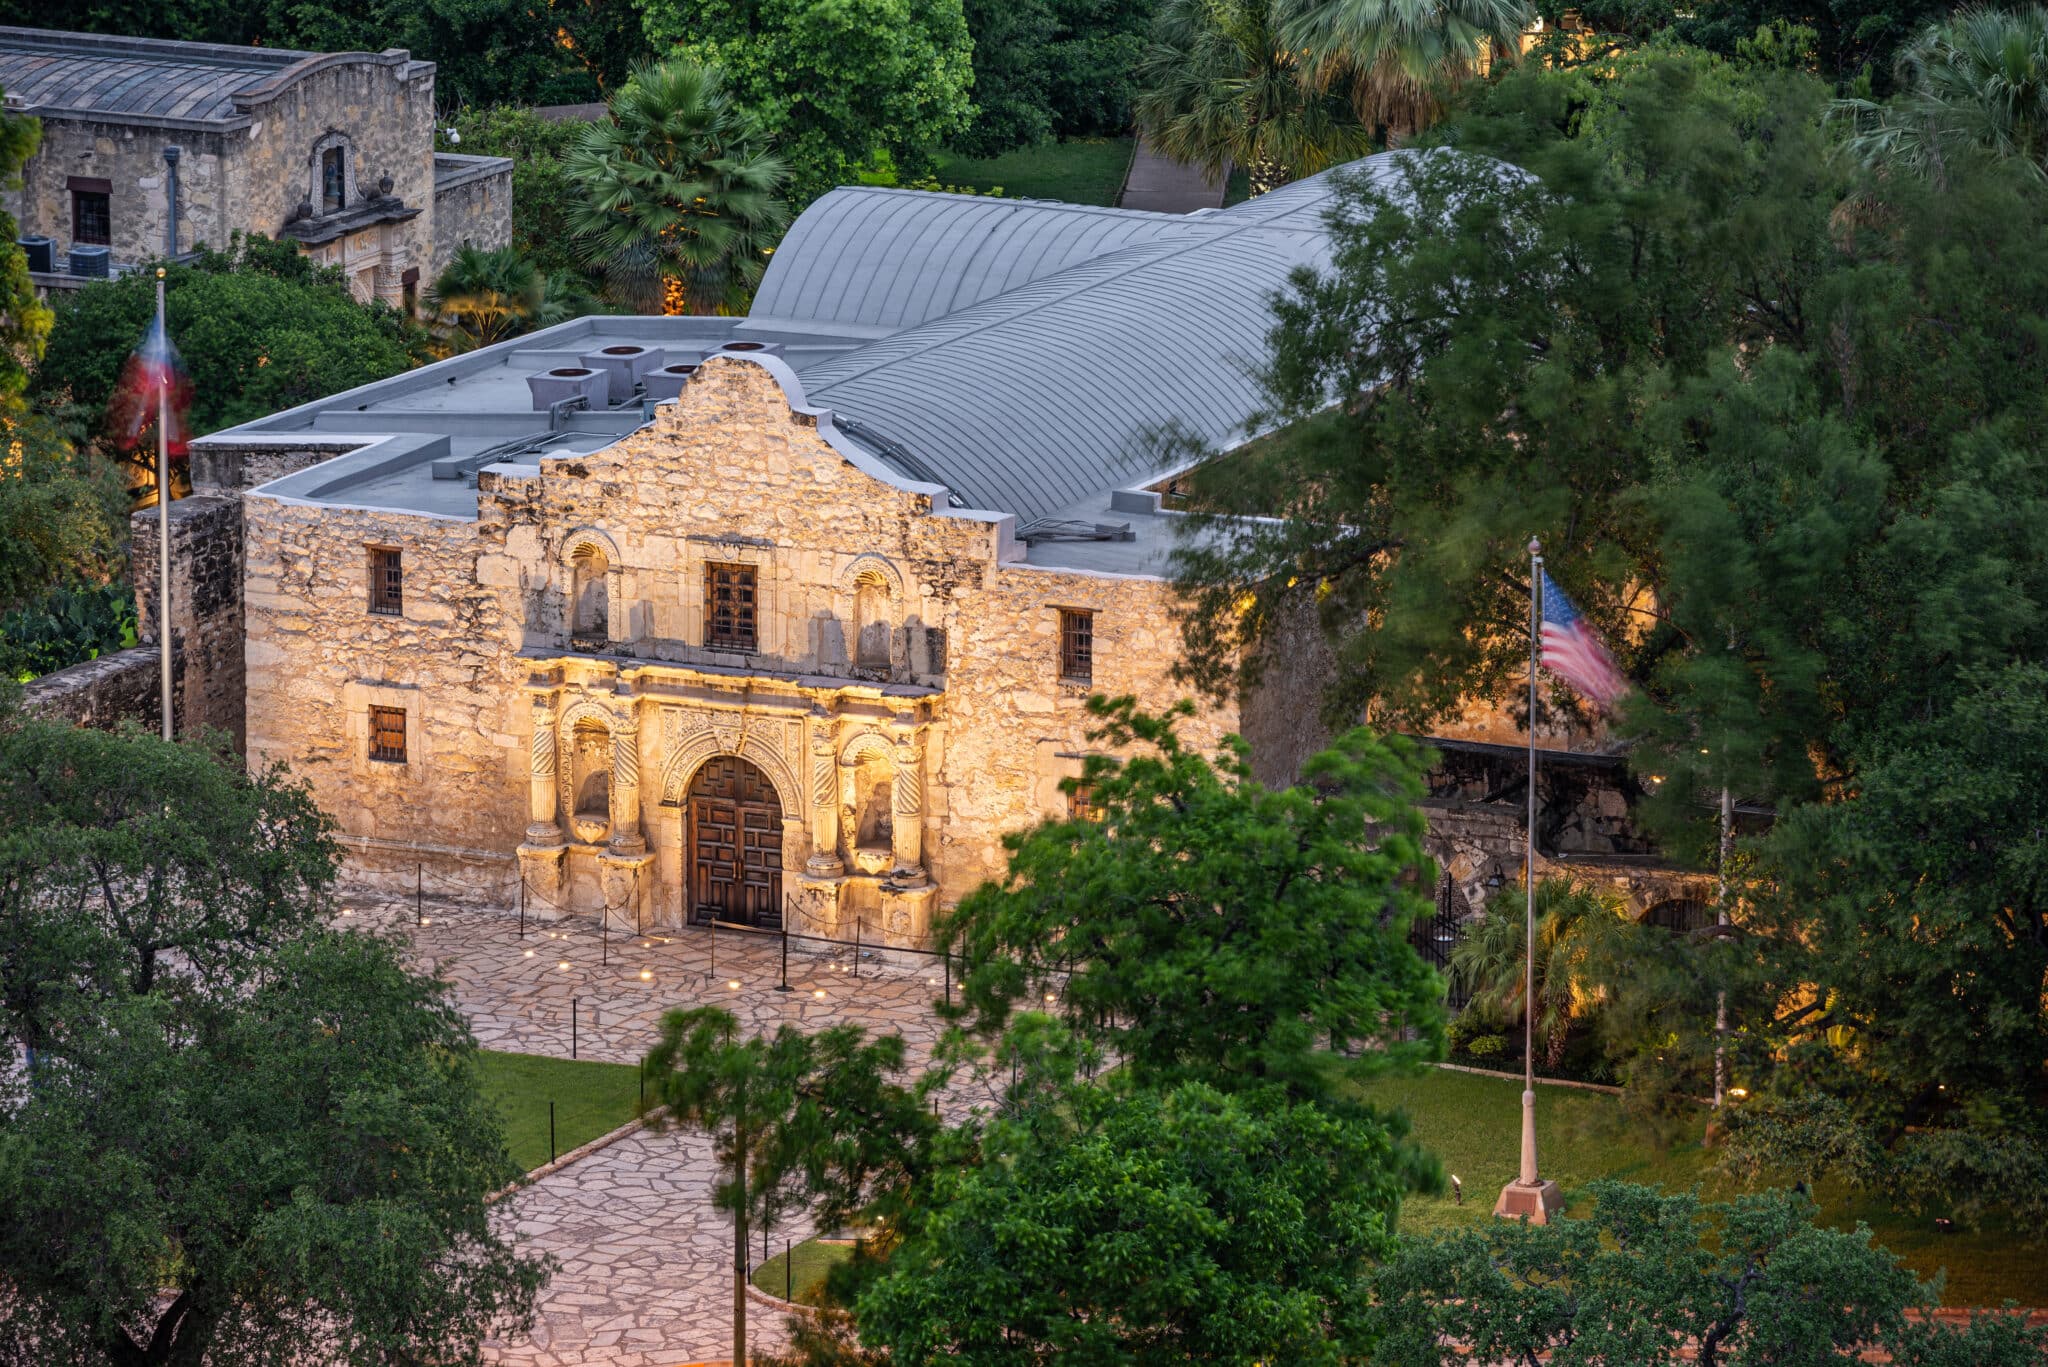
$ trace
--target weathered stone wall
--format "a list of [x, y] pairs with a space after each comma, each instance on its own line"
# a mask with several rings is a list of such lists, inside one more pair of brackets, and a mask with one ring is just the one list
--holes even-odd
[[[161, 726], [161, 670], [159, 649], [153, 644], [104, 655], [37, 678], [24, 687], [24, 706], [45, 716], [88, 727], [111, 730], [127, 721], [153, 731]], [[172, 703], [174, 719], [183, 712], [185, 684], [181, 650], [174, 649]]]
[[458, 248], [466, 244], [487, 250], [505, 247], [511, 242], [512, 162], [504, 158], [443, 154], [434, 156], [436, 176], [433, 212], [433, 259], [424, 276], [429, 283], [440, 275]]
[[179, 172], [181, 250], [201, 240], [222, 247], [236, 225], [229, 172], [238, 139], [231, 135], [44, 116], [41, 147], [24, 169], [22, 188], [7, 195], [22, 234], [55, 238], [60, 259], [72, 244], [72, 200], [69, 184], [73, 177], [108, 181], [113, 259], [133, 263], [162, 254], [168, 199], [164, 147], [175, 142], [183, 151]]
[[[1087, 742], [1086, 688], [1058, 684], [1058, 608], [1096, 611], [1096, 691], [1131, 692], [1156, 709], [1181, 695], [1166, 677], [1174, 630], [1167, 587], [1158, 581], [1046, 571], [1003, 560], [1003, 522], [932, 514], [930, 495], [885, 484], [830, 447], [762, 365], [718, 359], [651, 426], [596, 454], [541, 460], [531, 475], [484, 473], [477, 522], [247, 499], [248, 750], [252, 762], [289, 761], [342, 823], [361, 871], [407, 879], [414, 861], [521, 851], [543, 894], [586, 911], [640, 897], [633, 920], [673, 921], [684, 915], [685, 790], [700, 763], [723, 753], [758, 766], [781, 802], [783, 887], [825, 932], [851, 932], [850, 916], [899, 941], [922, 937], [934, 906], [955, 900], [999, 866], [1002, 833], [1066, 809], [1057, 781], [1078, 770]], [[706, 646], [702, 585], [707, 564], [752, 566], [760, 596], [758, 649], [747, 653]], [[403, 555], [405, 592], [401, 617], [368, 612], [369, 548]], [[408, 756], [403, 764], [368, 759], [368, 707], [405, 708]], [[594, 764], [619, 806], [587, 812], [578, 807]], [[1195, 744], [1211, 744], [1230, 719], [1207, 715], [1188, 729]], [[860, 653], [863, 634], [887, 653]]]
[[[228, 732], [239, 750], [245, 735], [242, 590], [243, 552], [241, 504], [230, 497], [200, 495], [173, 502], [169, 510], [171, 545], [171, 627], [177, 652], [175, 728], [180, 735], [203, 726]], [[147, 644], [159, 640], [158, 513], [148, 508], [131, 517], [130, 572], [136, 591], [139, 636]]]
[[375, 438], [338, 436], [319, 439], [308, 434], [298, 434], [273, 442], [234, 438], [200, 438], [191, 443], [190, 476], [195, 492], [206, 494], [237, 494], [359, 448]]

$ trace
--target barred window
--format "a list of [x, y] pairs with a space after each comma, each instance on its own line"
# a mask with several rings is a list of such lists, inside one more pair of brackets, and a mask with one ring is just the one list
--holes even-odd
[[1093, 786], [1085, 780], [1076, 780], [1072, 788], [1067, 794], [1067, 818], [1071, 821], [1100, 822], [1103, 816], [1102, 807], [1096, 802]]
[[1089, 611], [1062, 609], [1060, 613], [1060, 677], [1062, 681], [1085, 684], [1092, 682], [1093, 648], [1093, 613]]
[[72, 237], [76, 245], [111, 245], [110, 193], [104, 192], [72, 189], [73, 226]]
[[370, 731], [369, 740], [369, 758], [374, 761], [402, 763], [406, 762], [406, 713], [404, 709], [372, 705], [369, 710]]
[[369, 553], [369, 612], [383, 615], [403, 615], [403, 582], [401, 553], [397, 550], [385, 548], [370, 548]]
[[709, 564], [705, 568], [704, 589], [705, 642], [706, 646], [748, 651], [757, 649], [757, 585], [755, 568], [747, 565]]

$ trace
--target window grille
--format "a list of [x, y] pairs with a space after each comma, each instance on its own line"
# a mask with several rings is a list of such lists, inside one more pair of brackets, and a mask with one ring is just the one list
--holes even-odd
[[406, 714], [404, 709], [379, 706], [369, 708], [370, 726], [370, 741], [369, 758], [374, 761], [402, 763], [406, 762]]
[[401, 553], [396, 549], [371, 548], [369, 552], [369, 612], [384, 615], [403, 615], [403, 578]]
[[1060, 613], [1060, 677], [1062, 681], [1087, 684], [1092, 682], [1093, 648], [1093, 612], [1063, 609]]
[[746, 565], [710, 564], [705, 567], [705, 642], [707, 646], [751, 652], [757, 648], [758, 596], [755, 567]]
[[82, 245], [111, 245], [110, 193], [74, 190], [72, 194], [73, 202], [73, 242]]

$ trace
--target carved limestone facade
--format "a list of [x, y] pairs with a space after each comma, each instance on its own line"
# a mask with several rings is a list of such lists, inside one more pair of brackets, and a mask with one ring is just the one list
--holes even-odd
[[[245, 498], [249, 760], [288, 762], [341, 825], [355, 875], [411, 886], [415, 868], [508, 899], [524, 891], [530, 914], [606, 915], [621, 930], [730, 919], [829, 937], [924, 943], [935, 913], [1003, 869], [1002, 835], [1068, 811], [1060, 780], [1078, 773], [1089, 744], [1088, 693], [1130, 693], [1157, 709], [1184, 696], [1169, 676], [1178, 636], [1170, 587], [1163, 580], [1029, 566], [1001, 517], [953, 510], [859, 468], [819, 434], [815, 416], [792, 404], [779, 362], [716, 358], [648, 426], [599, 451], [483, 471], [476, 519], [318, 504], [251, 491]], [[1061, 611], [1093, 613], [1093, 679], [1087, 687], [1060, 681]], [[372, 565], [394, 550], [403, 569], [400, 611], [370, 611]], [[1236, 724], [1234, 712], [1210, 710], [1187, 724], [1190, 742], [1209, 747]]]

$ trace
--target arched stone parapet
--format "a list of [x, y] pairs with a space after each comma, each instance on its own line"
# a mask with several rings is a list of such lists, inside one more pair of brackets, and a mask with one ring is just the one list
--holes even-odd
[[745, 725], [745, 718], [735, 713], [691, 714], [670, 711], [663, 716], [664, 753], [662, 761], [661, 805], [680, 806], [693, 776], [705, 761], [718, 754], [731, 754], [747, 760], [761, 770], [775, 790], [786, 817], [799, 817], [807, 808], [805, 789], [768, 733]]

